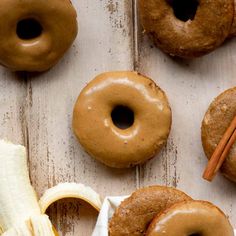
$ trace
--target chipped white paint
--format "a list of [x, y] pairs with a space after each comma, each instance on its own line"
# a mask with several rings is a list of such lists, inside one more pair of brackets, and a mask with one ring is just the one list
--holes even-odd
[[19, 74], [15, 74], [10, 72], [4, 68], [0, 68], [0, 75], [1, 73], [0, 82], [0, 134], [1, 138], [15, 142], [19, 143], [24, 144], [25, 128], [25, 123], [24, 119], [25, 115], [24, 99], [26, 94], [25, 85], [26, 87], [25, 81], [18, 78]]
[[[189, 61], [179, 60], [173, 60], [154, 47], [147, 37], [142, 35], [138, 23], [137, 12], [133, 11], [137, 6], [137, 2], [129, 0], [73, 0], [78, 11], [79, 27], [79, 34], [75, 44], [59, 64], [47, 73], [39, 74], [13, 74], [1, 68], [0, 87], [0, 135], [16, 142], [27, 145], [29, 151], [31, 179], [39, 195], [43, 193], [45, 189], [63, 181], [72, 181], [81, 182], [92, 187], [103, 196], [112, 195], [128, 194], [137, 187], [152, 184], [160, 184], [177, 187], [185, 191], [194, 197], [212, 201], [224, 209], [236, 227], [236, 186], [219, 175], [211, 185], [202, 180], [201, 175], [206, 163], [200, 141], [200, 127], [203, 116], [211, 100], [225, 89], [235, 85], [236, 59], [236, 49], [235, 40], [229, 41], [214, 53], [199, 59]], [[110, 70], [131, 70], [135, 68], [153, 79], [167, 92], [173, 111], [173, 128], [167, 145], [160, 155], [145, 165], [131, 170], [112, 170], [93, 160], [82, 150], [75, 138], [71, 129], [72, 110], [77, 97], [83, 87], [99, 73]], [[96, 218], [96, 212], [86, 204], [75, 201], [67, 200], [52, 206], [49, 212], [52, 219], [62, 235], [71, 236], [80, 234], [86, 236], [91, 234]]]

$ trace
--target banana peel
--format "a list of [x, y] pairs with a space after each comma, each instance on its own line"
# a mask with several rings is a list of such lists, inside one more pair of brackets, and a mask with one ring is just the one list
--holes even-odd
[[49, 218], [45, 213], [48, 207], [53, 203], [61, 199], [68, 198], [76, 198], [81, 199], [87, 202], [97, 210], [100, 211], [102, 203], [98, 194], [89, 187], [82, 185], [84, 184], [70, 183], [66, 183], [60, 184], [46, 191], [39, 201], [35, 192], [30, 182], [29, 174], [27, 166], [27, 156], [25, 147], [13, 144], [4, 140], [0, 140], [0, 221], [0, 236], [58, 236], [58, 234], [54, 228]]
[[62, 199], [69, 198], [75, 198], [80, 199], [85, 201], [95, 208], [99, 212], [101, 208], [101, 201], [99, 195], [94, 192], [91, 188], [82, 184], [70, 183], [62, 183], [58, 185], [47, 190], [46, 191], [42, 197], [40, 198], [39, 203], [41, 210], [42, 214], [44, 214], [49, 206], [55, 202]]

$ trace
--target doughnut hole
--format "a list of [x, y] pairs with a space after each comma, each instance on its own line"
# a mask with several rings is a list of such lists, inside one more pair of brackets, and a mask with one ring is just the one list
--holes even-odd
[[169, 4], [170, 4], [174, 11], [175, 17], [179, 19], [180, 20], [185, 22], [189, 20], [193, 20], [196, 14], [199, 4], [199, 0], [167, 0]]
[[27, 18], [29, 19], [24, 19], [19, 21], [17, 24], [16, 33], [19, 38], [23, 40], [30, 40], [39, 37], [42, 33], [43, 29], [41, 24], [36, 20], [32, 18]]
[[201, 234], [197, 233], [193, 233], [195, 234], [191, 234], [188, 236], [201, 236]]
[[121, 105], [118, 105], [112, 110], [111, 115], [112, 120], [114, 125], [120, 129], [124, 129], [123, 130], [130, 128], [133, 125], [134, 121], [134, 113], [129, 107]]

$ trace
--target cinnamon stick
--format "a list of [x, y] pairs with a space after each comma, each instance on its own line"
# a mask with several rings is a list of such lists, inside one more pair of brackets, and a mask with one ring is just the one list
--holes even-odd
[[215, 175], [222, 165], [228, 154], [230, 150], [230, 149], [235, 142], [236, 140], [236, 116], [235, 116], [229, 127], [227, 129], [218, 145], [215, 150], [211, 158], [210, 159], [206, 168], [203, 175], [203, 178], [209, 181], [212, 181]]
[[228, 155], [231, 148], [236, 141], [236, 129], [235, 129], [231, 137], [224, 150], [219, 160], [219, 162], [216, 168], [215, 172], [217, 173], [221, 167], [223, 163]]

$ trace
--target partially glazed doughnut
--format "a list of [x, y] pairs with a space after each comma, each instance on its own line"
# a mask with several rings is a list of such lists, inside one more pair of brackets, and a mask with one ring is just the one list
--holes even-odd
[[233, 229], [229, 221], [223, 212], [218, 208], [212, 204], [208, 202], [202, 201], [188, 201], [184, 202], [178, 203], [165, 210], [156, 217], [152, 222], [147, 231], [146, 236], [234, 236]]
[[210, 52], [223, 43], [228, 36], [231, 30], [234, 14], [234, 0], [184, 0], [180, 1], [174, 0], [140, 0], [139, 5], [142, 25], [145, 31], [153, 40], [156, 45], [165, 52], [171, 55], [186, 58], [192, 58], [204, 55]]
[[[225, 91], [221, 94], [212, 102], [207, 111], [202, 122], [202, 129], [201, 134], [203, 147], [206, 155], [209, 160], [213, 153], [225, 132], [229, 126], [236, 114], [236, 87]], [[221, 168], [223, 175], [232, 181], [236, 182], [236, 142], [232, 147], [228, 155]]]
[[173, 188], [164, 187], [158, 186], [151, 186], [153, 187], [148, 187], [135, 191], [130, 197], [123, 201], [114, 214], [110, 221], [109, 226], [109, 236], [128, 236], [130, 235], [141, 236], [145, 235], [145, 233], [149, 225], [155, 216], [167, 208], [171, 206], [176, 203], [191, 200], [191, 198], [184, 193], [180, 191]]
[[77, 29], [76, 12], [69, 0], [52, 0], [48, 1], [23, 0], [0, 0], [0, 63], [5, 66], [15, 71], [44, 71], [54, 66], [72, 44], [77, 34]]
[[118, 168], [125, 168], [140, 164], [155, 156], [155, 155], [166, 142], [171, 126], [171, 110], [165, 94], [152, 80], [141, 75], [135, 72], [107, 72], [98, 76], [84, 88], [79, 96], [74, 108], [73, 123], [73, 129], [80, 143], [90, 155], [108, 166]]

